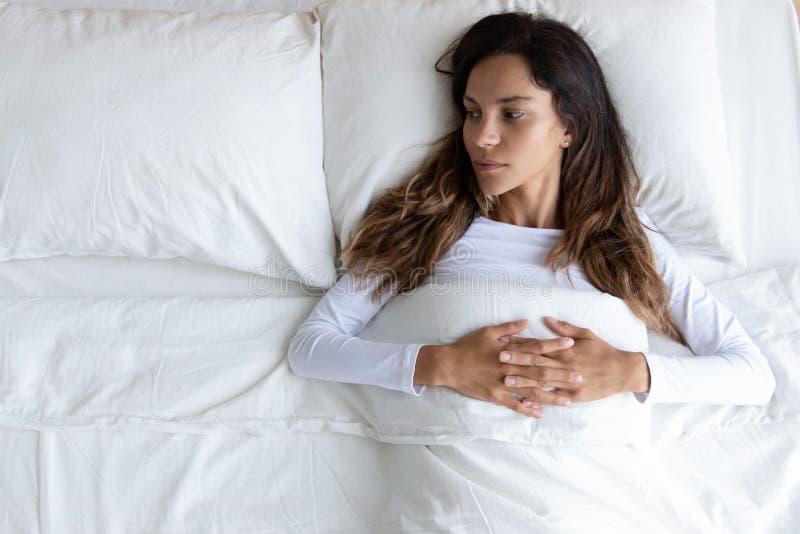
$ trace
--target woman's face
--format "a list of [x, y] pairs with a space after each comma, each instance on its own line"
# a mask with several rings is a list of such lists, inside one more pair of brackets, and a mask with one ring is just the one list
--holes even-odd
[[[540, 88], [532, 82], [528, 64], [523, 57], [513, 54], [502, 54], [483, 59], [474, 66], [468, 77], [464, 98], [464, 105], [467, 111], [463, 127], [463, 140], [473, 165], [480, 189], [485, 195], [500, 195], [523, 185], [559, 178], [563, 144], [572, 140], [555, 111], [551, 92]], [[477, 162], [482, 159], [495, 161], [503, 165], [484, 167]]]

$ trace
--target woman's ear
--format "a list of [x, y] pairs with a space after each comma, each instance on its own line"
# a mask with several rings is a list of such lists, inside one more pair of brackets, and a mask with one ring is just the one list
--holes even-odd
[[567, 148], [572, 142], [572, 135], [566, 130], [565, 130], [562, 137], [561, 145], [563, 148]]

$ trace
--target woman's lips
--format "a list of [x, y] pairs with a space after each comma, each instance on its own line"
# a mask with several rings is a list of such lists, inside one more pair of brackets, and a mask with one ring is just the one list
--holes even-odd
[[489, 172], [502, 168], [506, 166], [505, 164], [484, 164], [476, 163], [476, 169], [480, 171]]

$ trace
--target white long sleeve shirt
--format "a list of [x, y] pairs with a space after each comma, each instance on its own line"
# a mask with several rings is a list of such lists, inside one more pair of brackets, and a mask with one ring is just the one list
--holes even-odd
[[[690, 357], [644, 352], [651, 375], [650, 393], [633, 393], [641, 403], [766, 404], [775, 390], [775, 379], [766, 359], [744, 330], [735, 316], [718, 301], [691, 272], [662, 234], [645, 229], [653, 249], [658, 270], [671, 291], [670, 310], [675, 321], [696, 356]], [[362, 340], [357, 336], [392, 296], [387, 291], [378, 302], [372, 302], [370, 294], [374, 286], [356, 290], [353, 276], [346, 274], [326, 293], [290, 341], [288, 359], [292, 371], [299, 376], [351, 383], [369, 384], [420, 396], [427, 387], [423, 384], [412, 384], [417, 356], [422, 344], [397, 344]], [[565, 273], [554, 273], [543, 264], [545, 258], [564, 230], [521, 227], [478, 216], [465, 233], [437, 263], [432, 278], [437, 282], [458, 276], [461, 280], [497, 275], [516, 283], [540, 286], [556, 286], [589, 291], [598, 291], [585, 277], [579, 265], [570, 266], [571, 285]], [[642, 211], [637, 209], [640, 219], [653, 228], [653, 221]]]

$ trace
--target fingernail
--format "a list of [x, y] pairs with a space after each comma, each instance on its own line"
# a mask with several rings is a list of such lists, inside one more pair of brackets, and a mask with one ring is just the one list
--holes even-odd
[[566, 339], [562, 339], [560, 344], [564, 347], [570, 347], [574, 345], [574, 340], [571, 338], [564, 338]]
[[515, 385], [516, 383], [516, 379], [512, 377], [508, 377], [506, 380], [506, 384], [509, 385]]
[[498, 339], [502, 342], [505, 343], [507, 343], [509, 341], [509, 337], [507, 336], [503, 336]]
[[570, 404], [570, 400], [568, 398], [564, 397], [560, 397], [558, 401], [560, 405], [565, 405], [565, 406]]
[[512, 358], [511, 357], [510, 353], [506, 352], [502, 352], [500, 355], [501, 362], [502, 361], [506, 362], [508, 361]]
[[572, 374], [570, 378], [572, 382], [574, 382], [578, 383], [582, 381], [582, 375], [575, 373], [577, 374]]
[[529, 407], [533, 406], [533, 402], [529, 400], [527, 400], [523, 402], [523, 404], [525, 407]]

